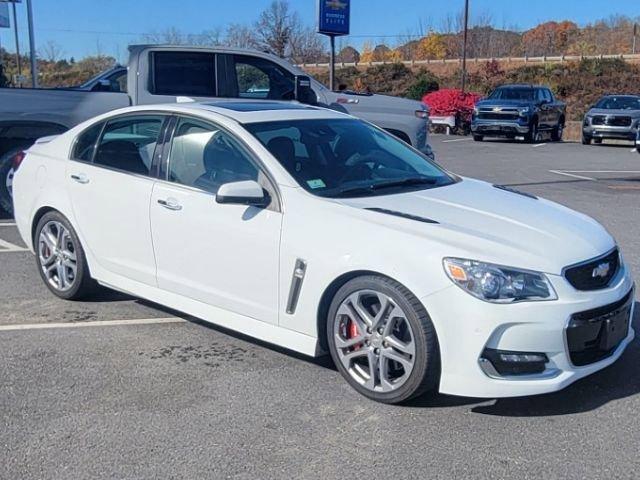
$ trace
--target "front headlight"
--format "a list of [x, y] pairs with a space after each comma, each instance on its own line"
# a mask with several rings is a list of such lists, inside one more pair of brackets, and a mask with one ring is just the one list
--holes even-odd
[[522, 107], [518, 108], [518, 111], [521, 116], [523, 116], [529, 113], [530, 111], [530, 107], [526, 106], [528, 107]]
[[475, 297], [488, 302], [497, 303], [511, 303], [525, 301], [532, 301], [555, 300], [557, 296], [551, 284], [545, 275], [541, 273], [523, 270], [466, 259], [456, 258], [444, 258], [443, 263], [445, 272], [454, 283]]

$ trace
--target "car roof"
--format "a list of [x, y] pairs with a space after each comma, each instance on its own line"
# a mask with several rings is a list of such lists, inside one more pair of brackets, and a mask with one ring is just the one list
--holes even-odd
[[190, 102], [130, 107], [120, 111], [120, 113], [126, 112], [163, 111], [178, 113], [190, 113], [198, 115], [209, 113], [220, 115], [231, 119], [243, 124], [274, 121], [289, 120], [318, 119], [347, 118], [354, 118], [349, 115], [329, 109], [307, 105], [296, 102], [274, 101], [262, 101], [222, 100], [220, 101]]

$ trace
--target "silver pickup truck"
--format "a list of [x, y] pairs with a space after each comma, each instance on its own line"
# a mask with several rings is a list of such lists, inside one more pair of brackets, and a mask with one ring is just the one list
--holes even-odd
[[428, 109], [418, 101], [380, 95], [331, 91], [296, 67], [276, 56], [258, 51], [215, 47], [211, 48], [156, 45], [137, 45], [130, 47], [129, 63], [126, 70], [116, 68], [87, 82], [91, 86], [66, 89], [0, 89], [0, 206], [11, 213], [12, 164], [17, 154], [34, 143], [40, 137], [59, 134], [89, 118], [115, 109], [132, 105], [152, 104], [232, 98], [259, 100], [288, 100], [323, 106], [356, 115], [385, 129], [428, 155], [433, 156], [427, 141]]

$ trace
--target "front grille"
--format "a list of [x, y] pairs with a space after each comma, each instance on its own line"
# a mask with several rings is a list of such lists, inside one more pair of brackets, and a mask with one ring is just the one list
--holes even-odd
[[616, 116], [594, 115], [591, 121], [592, 125], [604, 125], [625, 127], [632, 125], [632, 118], [628, 116]]
[[520, 117], [517, 111], [510, 110], [500, 112], [486, 111], [481, 110], [478, 115], [478, 118], [482, 119], [493, 120], [516, 120]]
[[584, 366], [601, 360], [611, 355], [628, 334], [631, 308], [633, 301], [633, 289], [620, 300], [605, 306], [577, 313], [572, 316], [566, 330], [567, 342], [571, 362], [577, 366]]
[[619, 253], [617, 248], [607, 254], [586, 262], [573, 266], [566, 267], [564, 271], [564, 276], [572, 286], [578, 290], [587, 291], [601, 289], [607, 287], [616, 274], [619, 268]]
[[630, 126], [632, 122], [632, 121], [631, 117], [625, 116], [609, 116], [607, 120], [607, 124], [613, 126], [619, 126], [623, 127]]

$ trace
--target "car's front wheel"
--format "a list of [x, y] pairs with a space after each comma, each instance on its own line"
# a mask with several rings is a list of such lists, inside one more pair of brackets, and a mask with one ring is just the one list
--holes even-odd
[[50, 291], [60, 298], [71, 300], [83, 298], [94, 290], [96, 284], [91, 278], [84, 252], [76, 233], [66, 218], [55, 210], [45, 214], [39, 221], [36, 228], [34, 239], [34, 245], [38, 270], [43, 280]]
[[474, 134], [473, 136], [473, 140], [477, 142], [480, 142], [484, 140], [484, 139], [483, 135]]
[[327, 320], [327, 334], [330, 353], [339, 371], [351, 386], [367, 397], [376, 401], [393, 404], [402, 402], [436, 388], [439, 380], [439, 351], [435, 329], [424, 307], [412, 293], [398, 282], [383, 276], [372, 275], [354, 278], [339, 289], [332, 301]]
[[590, 145], [592, 141], [592, 139], [590, 136], [586, 135], [583, 132], [582, 139], [582, 144], [585, 145]]

